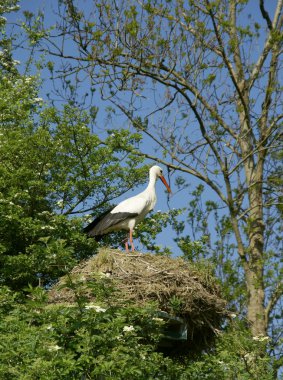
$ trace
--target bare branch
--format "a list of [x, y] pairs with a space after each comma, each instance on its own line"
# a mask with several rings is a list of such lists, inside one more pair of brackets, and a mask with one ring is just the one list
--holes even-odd
[[[249, 89], [251, 89], [260, 72], [267, 57], [273, 45], [271, 30], [267, 36], [265, 44], [262, 53], [258, 59], [257, 63], [255, 65], [250, 77], [248, 85], [249, 85]], [[279, 32], [280, 31], [283, 21], [283, 16], [281, 15], [283, 3], [283, 0], [279, 0], [277, 4], [277, 5], [272, 24], [272, 29], [273, 29], [277, 28]]]
[[272, 30], [273, 29], [271, 20], [268, 13], [265, 8], [264, 5], [264, 0], [260, 0], [260, 8], [263, 18], [266, 20], [269, 30]]
[[209, 8], [209, 14], [210, 14], [214, 29], [222, 56], [224, 62], [229, 72], [232, 81], [234, 85], [242, 105], [244, 109], [246, 122], [249, 124], [249, 109], [248, 104], [247, 104], [243, 94], [244, 82], [242, 81], [238, 84], [237, 76], [230, 61], [229, 60], [226, 54], [223, 41], [217, 25], [216, 22], [209, 0], [206, 0], [207, 4]]
[[266, 323], [268, 323], [269, 318], [272, 311], [275, 306], [283, 294], [283, 281], [281, 280], [282, 281], [278, 282], [274, 289], [269, 301], [265, 309], [265, 315]]
[[221, 191], [209, 177], [205, 176], [182, 161], [176, 156], [169, 152], [167, 148], [147, 130], [135, 119], [133, 117], [125, 108], [120, 105], [116, 104], [119, 108], [131, 121], [136, 129], [141, 131], [146, 134], [154, 140], [158, 145], [162, 147], [173, 160], [184, 166], [179, 166], [168, 162], [155, 156], [146, 153], [135, 151], [136, 154], [150, 159], [163, 164], [172, 169], [178, 170], [192, 175], [198, 178], [210, 186], [220, 197], [225, 204], [227, 204], [227, 199]]
[[269, 129], [267, 125], [268, 121], [268, 115], [272, 98], [272, 96], [275, 90], [276, 80], [277, 69], [279, 60], [279, 44], [274, 44], [274, 46], [272, 50], [272, 54], [268, 76], [268, 82], [266, 87], [265, 96], [265, 97], [262, 104], [262, 116], [260, 122], [261, 131], [262, 135], [262, 139], [265, 139], [265, 136], [268, 130]]
[[[241, 214], [238, 217], [237, 215], [237, 220], [240, 220], [245, 218], [248, 213], [257, 207], [259, 206], [257, 205], [252, 207], [251, 207], [247, 209]], [[267, 202], [269, 203], [264, 203], [263, 206], [264, 207], [268, 208], [266, 207], [278, 206], [282, 206], [283, 204], [283, 203], [279, 202]]]
[[[267, 148], [265, 145], [266, 145], [266, 142], [272, 134], [273, 132], [272, 128], [269, 132], [269, 134], [264, 137], [264, 140], [261, 140], [256, 149], [254, 149], [248, 153], [244, 156], [242, 158], [235, 166], [235, 167], [230, 170], [229, 175], [233, 174], [244, 162], [253, 156], [260, 152], [264, 152], [269, 149], [269, 151], [272, 147], [270, 144]], [[276, 136], [278, 137], [282, 136], [282, 133]], [[274, 146], [272, 148], [280, 146], [278, 145]]]
[[229, 15], [231, 28], [230, 26], [230, 35], [231, 39], [235, 42], [233, 51], [234, 55], [235, 66], [237, 70], [237, 76], [239, 81], [243, 81], [244, 79], [244, 73], [243, 66], [241, 58], [240, 49], [240, 44], [236, 28], [236, 6], [237, 4], [235, 0], [231, 1], [230, 2], [230, 6], [229, 10], [230, 14]]

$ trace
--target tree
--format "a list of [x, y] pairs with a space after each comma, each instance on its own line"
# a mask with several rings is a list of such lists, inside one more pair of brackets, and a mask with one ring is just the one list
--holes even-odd
[[[5, 287], [0, 287], [0, 312], [1, 318], [0, 331], [1, 341], [0, 354], [1, 362], [0, 379], [73, 379], [84, 378], [95, 379], [108, 378], [123, 379], [127, 378], [136, 379], [153, 379], [158, 377], [169, 380], [180, 376], [182, 372], [181, 365], [155, 351], [159, 339], [162, 326], [160, 319], [156, 319], [153, 309], [119, 306], [113, 307], [105, 296], [98, 304], [86, 303], [83, 297], [79, 298], [73, 305], [46, 305], [46, 291], [39, 287], [35, 288], [29, 287], [29, 300], [22, 303], [18, 293], [14, 293]], [[89, 283], [90, 290], [97, 295], [99, 286], [101, 295], [105, 286], [102, 278], [100, 282]]]
[[[5, 33], [6, 20], [2, 18], [3, 37], [0, 42], [1, 49], [0, 54], [0, 134], [1, 138], [0, 153], [0, 173], [1, 177], [0, 190], [0, 283], [7, 285], [16, 290], [23, 290], [28, 284], [48, 286], [61, 275], [69, 270], [79, 261], [94, 254], [97, 246], [94, 240], [88, 239], [81, 231], [86, 220], [91, 218], [90, 212], [98, 213], [114, 199], [130, 189], [134, 183], [143, 183], [147, 174], [147, 167], [135, 168], [142, 160], [129, 154], [121, 154], [123, 144], [135, 145], [139, 138], [138, 134], [132, 134], [124, 130], [114, 134], [109, 133], [103, 140], [91, 131], [90, 127], [93, 123], [93, 114], [80, 109], [70, 101], [59, 109], [48, 105], [38, 95], [40, 86], [38, 75], [29, 75], [28, 68], [25, 75], [20, 74], [17, 68], [20, 62], [13, 59], [12, 41], [17, 37]], [[3, 13], [17, 9], [16, 2], [12, 1], [0, 9]], [[82, 217], [82, 211], [90, 213]]]
[[[143, 161], [122, 149], [123, 143], [135, 146], [140, 134], [132, 134], [125, 130], [107, 135], [103, 140], [91, 131], [92, 115], [78, 108], [71, 101], [59, 109], [48, 105], [39, 96], [39, 75], [20, 74], [17, 68], [20, 62], [13, 59], [12, 42], [15, 36], [6, 34], [6, 19], [1, 15], [17, 9], [16, 1], [10, 0], [0, 3], [0, 23], [4, 37], [0, 41], [0, 99], [0, 320], [1, 345], [0, 350], [0, 379], [55, 379], [86, 378], [99, 379], [106, 377], [144, 379], [160, 377], [170, 379], [180, 371], [180, 365], [155, 350], [163, 324], [152, 309], [119, 306], [113, 307], [107, 298], [112, 290], [107, 277], [88, 285], [97, 298], [103, 294], [100, 305], [87, 304], [84, 295], [72, 307], [48, 305], [46, 289], [63, 274], [67, 272], [78, 262], [96, 252], [97, 244], [82, 233], [84, 218], [80, 215], [85, 210], [97, 212], [136, 183], [141, 184], [148, 174], [148, 167], [135, 168]], [[67, 285], [75, 288], [73, 282]]]
[[[60, 12], [61, 22], [58, 27], [62, 40], [58, 43], [58, 33], [51, 34], [43, 39], [41, 47], [53, 57], [56, 67], [56, 57], [65, 58], [69, 62], [62, 75], [71, 77], [79, 72], [87, 73], [91, 86], [99, 86], [103, 98], [108, 99], [123, 112], [136, 130], [153, 140], [159, 149], [159, 153], [154, 154], [143, 147], [136, 151], [137, 156], [146, 157], [165, 164], [171, 170], [194, 176], [209, 188], [218, 198], [217, 208], [224, 207], [235, 239], [239, 263], [243, 271], [244, 278], [241, 284], [245, 291], [247, 317], [253, 336], [266, 336], [270, 330], [273, 315], [282, 295], [282, 272], [279, 261], [282, 240], [279, 235], [281, 217], [276, 206], [280, 200], [278, 191], [271, 192], [267, 185], [273, 162], [273, 152], [279, 149], [282, 138], [282, 119], [280, 90], [282, 86], [279, 75], [282, 63], [280, 59], [282, 48], [282, 0], [273, 6], [260, 0], [256, 6], [248, 0], [213, 1], [160, 1], [135, 3], [131, 1], [102, 1], [82, 9], [79, 2], [72, 0], [60, 1]], [[73, 44], [70, 50], [70, 38]]]
[[67, 285], [77, 292], [76, 302], [69, 304], [47, 304], [47, 293], [42, 287], [28, 288], [28, 299], [23, 300], [20, 294], [12, 291], [3, 285], [0, 289], [0, 313], [1, 317], [0, 330], [1, 343], [0, 348], [0, 356], [1, 362], [0, 379], [28, 379], [32, 378], [49, 379], [65, 379], [85, 377], [92, 379], [109, 378], [146, 380], [159, 378], [164, 380], [189, 379], [200, 380], [204, 378], [225, 380], [230, 379], [256, 380], [257, 379], [270, 380], [274, 378], [267, 355], [261, 355], [265, 344], [263, 339], [256, 341], [247, 336], [246, 330], [236, 324], [218, 339], [216, 350], [209, 355], [205, 354], [194, 358], [171, 358], [162, 354], [157, 348], [164, 326], [164, 321], [157, 317], [153, 305], [140, 307], [111, 301], [111, 289], [113, 285], [108, 283], [109, 278], [101, 278], [87, 283], [89, 292], [96, 295], [96, 302], [88, 302], [79, 289], [87, 284], [79, 279], [75, 282], [71, 281]]

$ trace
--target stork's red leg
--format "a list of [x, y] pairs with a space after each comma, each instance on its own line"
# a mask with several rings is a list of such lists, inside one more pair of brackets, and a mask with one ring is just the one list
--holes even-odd
[[128, 238], [125, 242], [125, 247], [126, 253], [129, 253], [128, 240]]
[[129, 251], [128, 242], [128, 238], [129, 240], [128, 233], [126, 237], [123, 241], [125, 244], [125, 248], [127, 254]]
[[132, 237], [133, 233], [133, 231], [134, 230], [130, 229], [129, 240], [131, 245], [131, 249], [134, 253], [135, 249], [133, 241], [133, 235]]

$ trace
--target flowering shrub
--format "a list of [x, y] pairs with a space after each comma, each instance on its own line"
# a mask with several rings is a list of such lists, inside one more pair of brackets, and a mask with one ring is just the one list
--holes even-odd
[[72, 306], [52, 305], [46, 305], [46, 292], [39, 288], [29, 289], [29, 299], [21, 305], [11, 299], [11, 292], [6, 288], [2, 288], [0, 300], [2, 306], [0, 315], [1, 319], [0, 332], [0, 379], [44, 379], [48, 380], [69, 379], [138, 379], [173, 379], [175, 375], [179, 377], [181, 367], [171, 359], [165, 357], [156, 350], [160, 334], [160, 322], [155, 320], [152, 308], [144, 309], [138, 309], [131, 307], [104, 307], [92, 304], [85, 304], [83, 308], [81, 302]]

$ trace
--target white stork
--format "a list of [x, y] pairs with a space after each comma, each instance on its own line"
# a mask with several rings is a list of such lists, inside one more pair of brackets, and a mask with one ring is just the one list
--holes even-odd
[[[133, 230], [138, 223], [143, 220], [147, 213], [149, 213], [154, 207], [157, 201], [155, 188], [156, 180], [160, 178], [170, 194], [171, 190], [163, 175], [162, 169], [158, 166], [154, 165], [149, 171], [149, 182], [147, 188], [142, 192], [121, 202], [116, 206], [101, 215], [83, 229], [91, 237], [95, 237], [99, 239], [99, 237], [112, 231], [125, 230], [129, 231], [129, 239], [131, 246], [133, 252], [135, 249], [133, 241]], [[128, 252], [128, 236], [125, 242], [126, 252]]]

